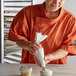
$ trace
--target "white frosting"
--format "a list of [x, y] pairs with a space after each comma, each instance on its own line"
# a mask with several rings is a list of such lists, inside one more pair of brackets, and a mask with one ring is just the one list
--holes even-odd
[[32, 72], [32, 67], [28, 65], [23, 64], [22, 66], [21, 64], [20, 70], [23, 74], [24, 73]]
[[53, 72], [49, 69], [45, 69], [45, 70], [40, 71], [40, 74], [44, 76], [52, 76]]

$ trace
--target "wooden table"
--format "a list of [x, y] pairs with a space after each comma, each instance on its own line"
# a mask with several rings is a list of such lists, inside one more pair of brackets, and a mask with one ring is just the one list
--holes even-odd
[[[61, 65], [53, 64], [49, 64], [45, 67], [52, 70], [53, 72], [53, 76], [76, 76], [76, 65]], [[5, 64], [0, 64], [0, 76], [21, 76], [20, 72], [19, 68], [20, 69], [21, 64], [7, 64], [3, 63]], [[32, 76], [40, 76], [40, 72], [41, 68], [34, 64], [30, 64], [28, 65], [32, 66], [33, 69]]]

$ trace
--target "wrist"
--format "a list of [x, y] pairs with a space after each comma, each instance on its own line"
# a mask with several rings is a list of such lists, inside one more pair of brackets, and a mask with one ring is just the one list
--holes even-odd
[[52, 60], [50, 61], [54, 60], [54, 55], [50, 54], [50, 57], [48, 57]]

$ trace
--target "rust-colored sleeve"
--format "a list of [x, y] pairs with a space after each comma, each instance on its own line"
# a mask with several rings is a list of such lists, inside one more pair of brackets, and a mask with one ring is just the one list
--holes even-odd
[[[68, 55], [76, 55], [76, 20], [73, 21], [72, 22], [71, 24], [73, 24], [68, 34], [67, 35], [59, 48], [59, 49], [63, 49], [65, 50], [68, 51], [69, 54]], [[73, 23], [74, 22], [74, 23]]]
[[11, 25], [8, 36], [8, 40], [14, 41], [21, 40], [28, 40], [28, 32], [29, 28], [28, 30], [28, 25], [26, 17], [23, 9], [22, 10], [18, 12], [16, 16], [14, 18]]

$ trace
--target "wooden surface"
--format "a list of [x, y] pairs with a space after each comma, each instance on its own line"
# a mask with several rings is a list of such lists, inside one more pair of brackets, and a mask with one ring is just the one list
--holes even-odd
[[[53, 72], [53, 76], [76, 76], [76, 65], [58, 65], [54, 64], [50, 64], [46, 66], [46, 68], [51, 69]], [[19, 69], [20, 69], [21, 64], [0, 64], [0, 76], [21, 76], [21, 74]], [[40, 69], [37, 65], [33, 64], [28, 64], [31, 65], [33, 69], [32, 76], [40, 76], [40, 72], [41, 68]]]

